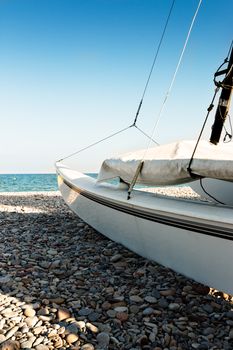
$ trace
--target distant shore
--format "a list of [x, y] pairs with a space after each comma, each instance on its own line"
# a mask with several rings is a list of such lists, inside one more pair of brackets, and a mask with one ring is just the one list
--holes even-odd
[[91, 228], [69, 210], [58, 191], [42, 192], [0, 193], [0, 330], [0, 349], [26, 349], [47, 350], [61, 348], [88, 350], [99, 349], [148, 349], [161, 350], [220, 349], [229, 350], [233, 348], [233, 316], [231, 296], [199, 284], [162, 266], [142, 258], [118, 244], [109, 240]]

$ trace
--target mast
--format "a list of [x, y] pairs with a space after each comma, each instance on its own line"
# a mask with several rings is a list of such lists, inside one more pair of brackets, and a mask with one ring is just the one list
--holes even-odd
[[214, 123], [212, 127], [212, 131], [210, 139], [210, 142], [216, 145], [217, 145], [220, 139], [221, 134], [224, 123], [227, 117], [230, 106], [231, 94], [232, 94], [233, 86], [233, 47], [231, 47], [231, 52], [227, 68], [224, 70], [220, 71], [215, 74], [215, 77], [220, 75], [225, 74], [225, 77], [221, 83], [217, 83], [217, 86], [221, 87], [222, 90], [221, 93], [216, 111], [215, 115], [215, 119]]

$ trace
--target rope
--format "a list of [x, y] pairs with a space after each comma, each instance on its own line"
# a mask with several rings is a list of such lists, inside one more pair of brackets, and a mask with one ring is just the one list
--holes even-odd
[[175, 0], [173, 0], [173, 1], [170, 8], [165, 24], [160, 40], [156, 51], [152, 65], [149, 73], [148, 78], [145, 85], [141, 99], [137, 110], [133, 124], [133, 125], [137, 125], [136, 124], [140, 111], [144, 98], [146, 92], [153, 72], [155, 64], [157, 60], [158, 55], [163, 41], [165, 34], [169, 21], [171, 15], [175, 2]]
[[190, 37], [193, 26], [199, 10], [202, 0], [200, 0], [191, 22], [186, 38], [184, 45], [179, 58], [178, 62], [171, 81], [170, 85], [166, 94], [160, 110], [156, 121], [153, 128], [152, 133], [150, 137], [150, 140], [146, 149], [142, 161], [145, 157], [147, 152], [150, 147], [151, 143], [151, 141], [154, 137], [155, 132], [157, 129], [158, 124], [162, 116], [162, 114], [169, 96], [176, 78], [179, 68], [181, 64], [184, 53]]

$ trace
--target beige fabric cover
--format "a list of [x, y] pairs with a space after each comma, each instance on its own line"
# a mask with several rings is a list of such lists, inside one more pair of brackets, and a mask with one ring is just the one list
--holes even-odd
[[[141, 150], [136, 152], [132, 152], [118, 157], [107, 159], [102, 164], [98, 177], [99, 182], [115, 178], [120, 178], [129, 184], [132, 180], [139, 164], [143, 158], [144, 164], [142, 170], [137, 179], [137, 183], [148, 185], [172, 185], [185, 183], [193, 180], [187, 170], [188, 165], [196, 143], [196, 141], [180, 141], [151, 148], [145, 154], [145, 150]], [[200, 141], [193, 160], [191, 167], [193, 173], [200, 176], [219, 179], [233, 181], [233, 143], [222, 143], [216, 146], [206, 141]]]

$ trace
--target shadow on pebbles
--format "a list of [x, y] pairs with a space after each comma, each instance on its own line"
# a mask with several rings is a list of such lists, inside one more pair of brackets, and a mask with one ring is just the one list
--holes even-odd
[[140, 257], [96, 232], [70, 211], [57, 192], [48, 193], [0, 194], [0, 350], [32, 349], [39, 350], [62, 349], [78, 349], [82, 350], [105, 349], [189, 350], [196, 349], [228, 350], [233, 349], [233, 313], [231, 296], [199, 284], [155, 263]]

